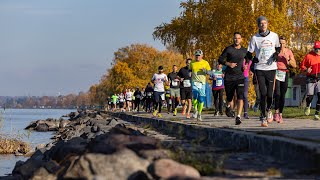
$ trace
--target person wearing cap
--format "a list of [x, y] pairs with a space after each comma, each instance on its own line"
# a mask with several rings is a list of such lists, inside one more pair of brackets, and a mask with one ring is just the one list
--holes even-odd
[[135, 98], [134, 103], [134, 107], [135, 109], [133, 110], [139, 112], [140, 110], [140, 103], [142, 95], [141, 91], [140, 91], [139, 87], [136, 87], [136, 89], [133, 95]]
[[320, 120], [319, 114], [320, 108], [320, 58], [320, 41], [315, 41], [313, 51], [309, 52], [304, 58], [300, 65], [300, 70], [306, 72], [307, 78], [307, 94], [306, 103], [305, 114], [308, 115], [310, 114], [310, 110], [311, 104], [314, 94], [315, 90], [317, 93], [317, 98], [316, 111], [314, 117], [315, 120]]
[[177, 76], [178, 72], [177, 71], [177, 66], [175, 65], [173, 65], [173, 70], [172, 72], [168, 74], [168, 78], [170, 83], [170, 99], [171, 97], [172, 106], [173, 116], [176, 116], [177, 114], [177, 108], [179, 104], [180, 100], [180, 81]]
[[280, 47], [279, 38], [277, 34], [273, 32], [268, 29], [268, 21], [266, 17], [260, 16], [257, 20], [257, 24], [260, 31], [252, 37], [249, 44], [248, 48], [247, 57], [248, 59], [252, 59], [252, 53], [256, 52], [255, 53], [255, 57], [253, 60], [254, 63], [256, 63], [255, 68], [257, 80], [259, 87], [261, 97], [260, 106], [260, 119], [262, 127], [267, 127], [269, 122], [270, 124], [273, 120], [273, 115], [271, 109], [273, 98], [274, 89], [275, 81], [275, 74], [276, 76], [278, 54], [280, 53]]
[[233, 110], [232, 112], [233, 99], [236, 91], [237, 97], [237, 115], [235, 119], [235, 124], [239, 126], [242, 122], [241, 119], [241, 115], [243, 107], [244, 91], [244, 85], [245, 81], [244, 70], [249, 68], [247, 63], [245, 59], [247, 53], [247, 49], [241, 46], [242, 38], [241, 34], [239, 32], [235, 32], [233, 36], [233, 44], [225, 48], [218, 60], [219, 63], [227, 66], [225, 70], [225, 83], [224, 81], [226, 96], [227, 96], [226, 115], [229, 117], [235, 117]]
[[203, 59], [203, 52], [200, 50], [196, 50], [195, 53], [195, 59], [197, 60], [192, 61], [190, 65], [192, 73], [192, 90], [193, 98], [192, 102], [194, 109], [193, 118], [197, 118], [197, 120], [202, 121], [202, 119], [201, 115], [205, 100], [206, 100], [206, 78], [207, 72], [211, 71], [211, 67], [207, 61]]
[[[154, 82], [154, 91], [155, 105], [155, 109], [153, 113], [154, 118], [155, 117], [157, 116], [160, 118], [162, 117], [161, 113], [162, 103], [165, 99], [164, 94], [165, 90], [164, 85], [165, 83], [168, 84], [168, 80], [167, 75], [163, 73], [163, 66], [159, 66], [158, 69], [158, 73], [155, 73], [152, 78], [151, 81], [153, 84]], [[159, 112], [157, 109], [159, 106]]]

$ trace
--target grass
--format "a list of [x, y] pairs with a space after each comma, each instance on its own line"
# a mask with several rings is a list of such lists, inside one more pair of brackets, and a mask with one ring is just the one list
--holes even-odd
[[16, 139], [2, 138], [0, 138], [0, 154], [12, 154], [18, 152], [24, 154], [28, 153], [31, 149], [30, 145], [26, 143]]
[[[315, 112], [315, 109], [311, 109], [311, 112], [309, 116], [306, 116], [304, 113], [304, 108], [296, 107], [285, 107], [283, 111], [283, 118], [287, 118], [304, 119], [313, 119], [313, 116]], [[256, 112], [255, 112], [251, 109], [249, 109], [249, 113], [248, 111], [249, 116], [260, 116], [260, 111]], [[204, 109], [203, 112], [205, 114], [212, 114], [214, 113], [214, 109], [212, 108], [206, 108], [208, 109]], [[274, 113], [274, 110], [273, 111]]]

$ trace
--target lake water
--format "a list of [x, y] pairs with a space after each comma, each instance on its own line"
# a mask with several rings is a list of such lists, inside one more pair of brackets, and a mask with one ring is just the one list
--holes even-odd
[[[3, 110], [3, 108], [0, 112], [1, 113], [0, 120], [1, 124], [0, 125], [0, 134], [10, 137], [20, 137], [24, 141], [29, 143], [33, 148], [40, 144], [45, 144], [49, 143], [52, 136], [54, 132], [41, 132], [27, 131], [23, 129], [32, 121], [42, 119], [53, 118], [57, 119], [64, 115], [76, 110], [66, 109], [9, 109]], [[0, 155], [0, 176], [3, 176], [7, 174], [11, 174], [16, 162], [20, 160], [24, 161], [27, 159], [26, 157], [10, 155]]]

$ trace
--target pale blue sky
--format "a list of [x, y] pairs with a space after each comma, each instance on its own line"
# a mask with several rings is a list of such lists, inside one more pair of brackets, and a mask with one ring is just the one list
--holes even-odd
[[152, 35], [154, 28], [164, 22], [168, 22], [180, 14], [179, 4], [181, 0], [0, 0], [0, 84], [0, 96], [29, 95], [53, 95], [75, 93], [82, 91], [87, 91], [92, 84], [98, 83], [101, 77], [110, 66], [114, 50], [135, 43], [146, 43], [161, 50], [165, 49], [159, 41], [154, 41]]

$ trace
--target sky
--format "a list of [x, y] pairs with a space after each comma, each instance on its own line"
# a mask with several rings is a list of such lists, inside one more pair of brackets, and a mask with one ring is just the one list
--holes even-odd
[[135, 43], [141, 43], [150, 45], [160, 50], [165, 49], [160, 41], [155, 41], [152, 36], [155, 27], [174, 18], [180, 14], [180, 0], [27, 0], [0, 0], [0, 96], [48, 96], [65, 95], [71, 93], [87, 92], [91, 85], [98, 83], [101, 77], [108, 69], [113, 58], [113, 53], [119, 48]]

